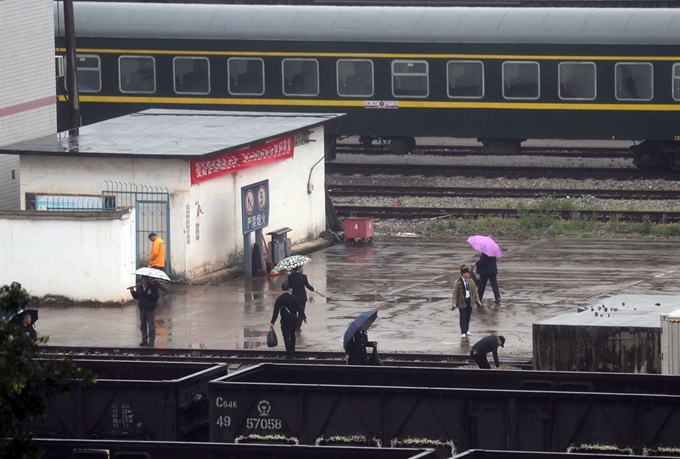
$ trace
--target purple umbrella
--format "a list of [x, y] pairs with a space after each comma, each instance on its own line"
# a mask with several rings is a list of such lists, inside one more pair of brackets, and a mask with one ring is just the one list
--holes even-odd
[[483, 253], [491, 257], [502, 258], [502, 250], [498, 245], [491, 237], [479, 235], [475, 235], [468, 238], [467, 241], [474, 249]]

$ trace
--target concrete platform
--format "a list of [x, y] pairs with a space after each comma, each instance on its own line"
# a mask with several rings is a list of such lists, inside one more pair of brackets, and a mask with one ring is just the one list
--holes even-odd
[[[341, 338], [349, 322], [364, 310], [379, 309], [379, 317], [369, 333], [379, 344], [379, 348], [386, 352], [468, 353], [470, 345], [490, 333], [503, 334], [507, 340], [501, 355], [532, 356], [532, 324], [585, 307], [617, 294], [641, 294], [680, 295], [680, 261], [677, 257], [677, 240], [499, 240], [505, 255], [499, 263], [499, 281], [503, 302], [495, 305], [489, 288], [486, 305], [473, 311], [471, 323], [472, 337], [461, 340], [458, 324], [458, 312], [450, 310], [451, 290], [461, 264], [475, 261], [479, 256], [463, 239], [429, 242], [413, 239], [378, 239], [373, 245], [336, 245], [309, 255], [314, 262], [304, 268], [311, 284], [325, 294], [326, 299], [312, 292], [307, 308], [309, 325], [298, 337], [298, 350], [341, 351]], [[173, 286], [173, 295], [164, 299], [157, 312], [157, 346], [177, 348], [193, 347], [231, 349], [261, 347], [265, 350], [264, 340], [275, 299], [286, 276], [267, 277], [248, 280], [240, 278], [223, 281], [217, 285]], [[50, 336], [50, 344], [135, 347], [140, 338], [136, 304], [132, 303], [118, 307], [57, 306], [41, 307], [38, 334]], [[30, 292], [30, 282], [23, 283]]]

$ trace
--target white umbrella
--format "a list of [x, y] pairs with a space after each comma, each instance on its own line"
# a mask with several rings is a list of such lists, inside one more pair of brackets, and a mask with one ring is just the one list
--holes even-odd
[[141, 276], [146, 276], [151, 278], [169, 281], [171, 280], [166, 273], [160, 270], [152, 268], [144, 267], [145, 268], [140, 268], [133, 273]]
[[299, 255], [294, 255], [281, 260], [272, 270], [279, 271], [285, 270], [290, 271], [295, 268], [300, 267], [307, 264], [311, 262], [311, 259], [305, 256]]

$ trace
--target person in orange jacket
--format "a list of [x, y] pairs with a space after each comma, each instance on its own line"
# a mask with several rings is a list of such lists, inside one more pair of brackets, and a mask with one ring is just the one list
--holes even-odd
[[[164, 240], [158, 236], [155, 232], [150, 232], [148, 238], [152, 241], [152, 245], [149, 257], [149, 268], [157, 269], [165, 272], [166, 254], [166, 246]], [[170, 292], [169, 288], [161, 280], [157, 283], [160, 290], [166, 295]]]

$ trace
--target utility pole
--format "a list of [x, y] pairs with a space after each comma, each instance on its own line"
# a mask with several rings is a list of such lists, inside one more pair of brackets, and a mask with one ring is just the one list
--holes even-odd
[[64, 15], [66, 42], [67, 75], [69, 102], [69, 130], [71, 134], [78, 135], [81, 124], [81, 119], [78, 88], [77, 73], [76, 44], [74, 19], [73, 0], [63, 0], [64, 10]]

